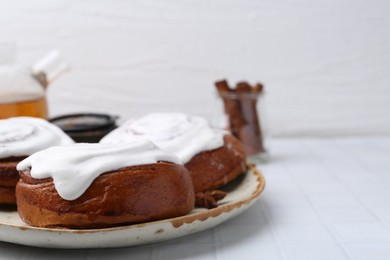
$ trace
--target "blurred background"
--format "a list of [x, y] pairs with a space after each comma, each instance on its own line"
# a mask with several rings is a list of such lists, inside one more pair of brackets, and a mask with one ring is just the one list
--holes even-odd
[[214, 82], [226, 78], [232, 85], [242, 80], [252, 83], [261, 82], [266, 86], [262, 110], [269, 137], [307, 136], [390, 135], [390, 2], [386, 0], [272, 0], [243, 0], [239, 1], [211, 0], [128, 1], [122, 0], [71, 1], [65, 0], [0, 0], [0, 41], [15, 44], [17, 53], [16, 62], [28, 65], [32, 64], [52, 49], [58, 49], [72, 69], [62, 76], [50, 86], [47, 93], [50, 117], [77, 112], [101, 112], [119, 115], [122, 121], [134, 116], [157, 111], [180, 111], [203, 116], [210, 119], [216, 106], [223, 105], [217, 98]]

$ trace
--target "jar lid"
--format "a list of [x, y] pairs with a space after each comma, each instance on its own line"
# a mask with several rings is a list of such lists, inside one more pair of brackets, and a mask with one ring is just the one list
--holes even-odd
[[76, 114], [72, 114], [60, 116], [49, 119], [49, 121], [59, 127], [73, 139], [77, 142], [99, 142], [102, 137], [117, 127], [116, 121], [119, 117], [106, 114], [90, 113], [78, 113]]

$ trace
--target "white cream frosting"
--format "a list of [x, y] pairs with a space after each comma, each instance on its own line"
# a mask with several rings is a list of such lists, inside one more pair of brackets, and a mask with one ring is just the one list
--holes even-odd
[[44, 97], [45, 93], [44, 89], [35, 78], [32, 77], [30, 68], [14, 65], [10, 66], [0, 66], [0, 103], [5, 103], [18, 102], [32, 100]]
[[0, 158], [4, 158], [16, 156], [27, 156], [52, 146], [62, 145], [74, 143], [72, 139], [65, 134], [62, 130], [55, 125], [43, 119], [28, 117], [14, 117], [12, 118], [0, 120]]
[[128, 166], [142, 165], [155, 163], [159, 161], [165, 161], [180, 164], [180, 160], [174, 155], [160, 149], [150, 141], [144, 140], [139, 140], [134, 142], [118, 144], [96, 144], [79, 143], [71, 145], [61, 146], [56, 146], [43, 150], [32, 155], [20, 162], [17, 166], [17, 170], [22, 171], [31, 168], [30, 174], [35, 179], [52, 178], [56, 189], [60, 196], [66, 200], [72, 200], [76, 199], [84, 193], [91, 184], [95, 178], [105, 172], [122, 168]]
[[102, 139], [100, 143], [118, 143], [136, 140], [141, 138], [150, 140], [161, 148], [175, 154], [185, 163], [189, 161], [195, 154], [204, 151], [212, 150], [223, 146], [224, 143], [223, 138], [224, 132], [210, 127], [206, 119], [196, 116], [191, 116], [181, 113], [154, 113], [135, 119], [131, 119], [118, 128], [111, 132]]

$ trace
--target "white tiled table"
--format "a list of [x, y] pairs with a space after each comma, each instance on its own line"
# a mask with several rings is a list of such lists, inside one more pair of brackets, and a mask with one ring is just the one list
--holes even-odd
[[373, 260], [390, 259], [390, 137], [384, 138], [304, 139], [282, 139], [272, 140], [269, 146], [271, 157], [270, 163], [259, 166], [267, 181], [266, 189], [257, 203], [243, 214], [212, 229], [182, 238], [158, 244], [138, 247], [96, 250], [60, 250], [35, 248], [4, 243], [0, 242], [0, 259], [59, 259], [63, 258], [84, 259], [215, 259], [223, 260], [228, 259], [317, 259], [368, 259]]

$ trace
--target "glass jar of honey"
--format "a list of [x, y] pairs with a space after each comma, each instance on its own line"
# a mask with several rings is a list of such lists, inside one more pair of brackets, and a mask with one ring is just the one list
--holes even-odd
[[61, 60], [58, 51], [53, 51], [46, 56], [31, 67], [32, 68], [15, 64], [10, 64], [0, 65], [0, 119], [18, 116], [27, 116], [38, 117], [46, 119], [48, 118], [48, 110], [46, 96], [46, 89], [53, 79], [67, 69], [67, 65]]
[[31, 71], [27, 68], [17, 65], [13, 65], [9, 66], [0, 66], [0, 119], [18, 116], [29, 116], [47, 118], [48, 114], [45, 91], [44, 87], [31, 75]]

